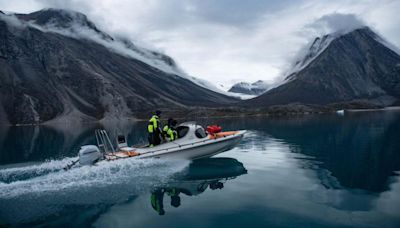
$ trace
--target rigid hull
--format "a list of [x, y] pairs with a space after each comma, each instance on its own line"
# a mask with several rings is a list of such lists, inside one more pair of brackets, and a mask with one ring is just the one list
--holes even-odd
[[203, 127], [193, 122], [190, 122], [179, 125], [177, 129], [178, 135], [178, 139], [170, 142], [165, 142], [159, 145], [152, 147], [147, 146], [139, 147], [129, 147], [124, 137], [118, 137], [117, 142], [117, 149], [114, 148], [105, 130], [97, 130], [96, 133], [97, 145], [88, 145], [82, 146], [79, 152], [79, 165], [90, 165], [100, 162], [111, 161], [128, 158], [133, 158], [137, 159], [142, 158], [157, 158], [180, 159], [192, 160], [196, 159], [209, 157], [229, 150], [235, 147], [242, 139], [246, 131], [244, 130], [220, 132], [214, 133], [206, 132]]
[[189, 141], [182, 140], [178, 140], [161, 145], [157, 148], [145, 148], [139, 149], [133, 150], [139, 153], [141, 158], [151, 157], [181, 159], [195, 159], [214, 156], [213, 155], [227, 151], [233, 148], [240, 142], [244, 135], [245, 131], [238, 131], [230, 135], [222, 136], [218, 138], [208, 137], [205, 139], [193, 140]]

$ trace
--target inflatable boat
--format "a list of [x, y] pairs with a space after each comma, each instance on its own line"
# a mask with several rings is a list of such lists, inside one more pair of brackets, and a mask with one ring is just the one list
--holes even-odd
[[193, 122], [188, 122], [179, 125], [177, 128], [178, 139], [170, 142], [165, 142], [159, 145], [152, 147], [147, 146], [139, 147], [130, 147], [123, 136], [118, 136], [117, 141], [117, 147], [115, 150], [105, 130], [97, 130], [96, 133], [97, 145], [88, 145], [82, 146], [79, 152], [79, 159], [77, 162], [81, 165], [90, 165], [104, 160], [109, 161], [128, 158], [158, 158], [181, 159], [193, 160], [196, 159], [209, 157], [229, 150], [235, 147], [241, 140], [246, 132], [245, 130], [231, 131], [211, 131], [209, 126], [206, 130], [201, 126]]

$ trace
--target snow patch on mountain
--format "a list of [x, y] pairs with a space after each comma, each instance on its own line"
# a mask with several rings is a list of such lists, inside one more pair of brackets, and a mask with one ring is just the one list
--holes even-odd
[[295, 58], [296, 59], [292, 65], [291, 66], [291, 67], [285, 74], [284, 80], [287, 81], [294, 79], [295, 75], [306, 67], [324, 51], [335, 38], [335, 36], [331, 35], [325, 35], [322, 37], [318, 37], [312, 42], [307, 45], [299, 51]]
[[236, 97], [237, 97], [242, 100], [246, 100], [251, 99], [257, 97], [257, 95], [252, 95], [241, 93], [226, 92], [229, 94], [231, 95], [229, 96]]
[[265, 92], [270, 89], [274, 85], [271, 83], [269, 83], [265, 81], [260, 80], [253, 83], [241, 82], [235, 84], [230, 88], [228, 92], [235, 93], [250, 95], [255, 96], [259, 95]]
[[[329, 46], [331, 42], [340, 37], [348, 33], [361, 28], [370, 29], [369, 27], [357, 27], [353, 30], [342, 30], [329, 34], [319, 37], [315, 38], [313, 42], [310, 43], [301, 49], [295, 57], [293, 62], [290, 67], [288, 71], [284, 74], [284, 80], [279, 84], [283, 84], [294, 79], [297, 72], [299, 72], [305, 68], [321, 54], [325, 51], [325, 49]], [[394, 45], [384, 39], [373, 31], [371, 31], [374, 35], [375, 40], [379, 42], [391, 50], [400, 55], [400, 49]]]
[[249, 99], [254, 97], [256, 96], [245, 94], [231, 92], [224, 90], [224, 86], [223, 85], [219, 85], [217, 86], [206, 80], [190, 76], [189, 75], [189, 80], [200, 86], [208, 89], [218, 93], [223, 94], [227, 96], [234, 97], [242, 100]]
[[300, 49], [298, 53], [294, 56], [293, 60], [289, 65], [289, 69], [283, 72], [285, 72], [283, 75], [283, 81], [279, 84], [283, 84], [294, 79], [297, 72], [301, 71], [306, 67], [323, 52], [329, 46], [331, 42], [337, 38], [362, 27], [366, 27], [364, 22], [355, 15], [354, 14], [332, 13], [323, 16], [312, 23], [305, 26], [305, 29], [310, 29], [314, 34], [319, 34], [317, 38]]

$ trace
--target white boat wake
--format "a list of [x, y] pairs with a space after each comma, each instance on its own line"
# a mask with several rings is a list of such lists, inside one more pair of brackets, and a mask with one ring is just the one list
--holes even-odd
[[48, 192], [57, 192], [61, 191], [92, 187], [98, 188], [123, 184], [125, 185], [134, 184], [143, 186], [143, 181], [150, 182], [163, 182], [171, 175], [185, 168], [189, 163], [189, 161], [180, 160], [138, 159], [126, 159], [110, 163], [103, 163], [100, 165], [78, 167], [67, 171], [62, 170], [67, 164], [77, 158], [65, 158], [65, 159], [47, 162], [40, 164], [31, 166], [0, 169], [0, 199], [19, 197], [26, 194], [31, 195]]
[[60, 160], [50, 160], [45, 162], [39, 163], [19, 163], [12, 165], [0, 166], [0, 183], [11, 183], [11, 182], [34, 178], [35, 177], [45, 175], [53, 172], [57, 172], [62, 170], [68, 164], [77, 159], [77, 157], [72, 158], [68, 157]]
[[60, 213], [66, 208], [73, 206], [80, 206], [87, 207], [97, 205], [107, 205], [125, 201], [141, 193], [150, 191], [153, 187], [167, 182], [172, 179], [174, 174], [184, 169], [189, 165], [190, 161], [183, 160], [149, 159], [124, 159], [117, 161], [91, 166], [84, 166], [64, 171], [63, 169], [67, 163], [76, 158], [66, 158], [58, 161], [53, 161], [31, 166], [6, 168], [0, 169], [0, 221], [5, 221], [9, 224], [34, 221], [41, 217], [46, 217], [56, 213]]

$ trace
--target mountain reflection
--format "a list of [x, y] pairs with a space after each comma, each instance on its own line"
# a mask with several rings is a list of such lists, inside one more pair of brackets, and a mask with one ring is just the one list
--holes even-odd
[[[268, 140], [273, 139], [281, 140], [289, 145], [291, 151], [309, 156], [320, 162], [319, 167], [329, 171], [330, 177], [321, 172], [317, 175], [321, 177], [321, 183], [328, 187], [336, 188], [340, 186], [357, 189], [362, 189], [375, 192], [381, 192], [387, 190], [391, 176], [395, 175], [393, 171], [400, 170], [400, 154], [397, 150], [400, 146], [399, 136], [400, 120], [398, 113], [355, 113], [342, 117], [331, 115], [309, 116], [286, 118], [256, 118], [248, 119], [242, 118], [233, 120], [223, 119], [199, 119], [199, 123], [205, 125], [218, 122], [225, 129], [242, 129], [253, 130], [257, 132], [244, 139], [238, 147], [244, 152], [255, 148], [265, 152], [269, 146]], [[126, 135], [130, 144], [136, 144], [146, 141], [145, 122], [117, 121], [119, 122], [107, 122], [100, 125], [68, 126], [0, 127], [0, 165], [28, 161], [40, 161], [65, 157], [75, 157], [81, 145], [95, 143], [94, 129], [101, 127], [107, 129], [111, 136], [119, 134]], [[327, 180], [333, 180], [330, 185], [327, 181]]]
[[59, 159], [65, 157], [75, 157], [81, 146], [87, 144], [95, 144], [96, 140], [94, 134], [95, 129], [102, 128], [107, 130], [112, 138], [115, 138], [117, 134], [126, 134], [130, 143], [144, 142], [146, 136], [145, 123], [137, 123], [130, 121], [119, 121], [117, 122], [108, 122], [100, 124], [89, 124], [85, 125], [77, 124], [55, 125], [47, 126], [48, 125], [34, 126], [22, 126], [14, 127], [0, 126], [0, 165], [25, 162], [42, 161], [52, 159]]
[[[257, 131], [239, 146], [242, 150], [252, 146], [260, 150], [266, 150], [269, 144], [268, 140], [272, 138], [282, 141], [289, 146], [291, 152], [305, 155], [318, 162], [317, 174], [321, 179], [321, 183], [328, 188], [337, 188], [341, 186], [346, 188], [361, 189], [374, 192], [387, 191], [392, 176], [396, 175], [394, 171], [400, 170], [400, 154], [398, 150], [400, 146], [400, 131], [400, 115], [394, 111], [393, 113], [352, 113], [343, 118], [331, 115], [323, 116], [310, 116], [291, 118], [256, 119], [244, 122], [239, 120], [235, 122], [236, 127]], [[320, 170], [329, 170], [326, 173]]]
[[[113, 140], [118, 133], [127, 136], [129, 145], [146, 142], [146, 122], [123, 122], [78, 126], [37, 126], [0, 128], [0, 226], [23, 224], [27, 226], [75, 226], [84, 227], [96, 224], [107, 227], [122, 226], [158, 227], [162, 225], [176, 227], [178, 218], [180, 227], [191, 227], [194, 217], [199, 227], [205, 226], [218, 215], [225, 227], [244, 226], [249, 222], [269, 220], [272, 225], [277, 216], [285, 216], [288, 225], [306, 227], [316, 221], [336, 226], [367, 226], [372, 218], [378, 225], [392, 225], [400, 222], [398, 212], [400, 184], [397, 174], [400, 169], [400, 117], [399, 113], [356, 113], [343, 116], [326, 115], [279, 118], [199, 119], [198, 123], [203, 125], [220, 124], [224, 130], [247, 129], [248, 134], [235, 149], [218, 155], [231, 158], [211, 158], [194, 161], [169, 161], [161, 159], [127, 159], [96, 166], [86, 166], [64, 171], [63, 167], [76, 157], [80, 145], [95, 143], [94, 128], [105, 128]], [[235, 215], [244, 217], [250, 220], [231, 220]], [[297, 224], [296, 218], [306, 222]]]

